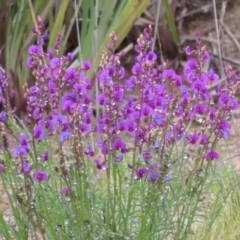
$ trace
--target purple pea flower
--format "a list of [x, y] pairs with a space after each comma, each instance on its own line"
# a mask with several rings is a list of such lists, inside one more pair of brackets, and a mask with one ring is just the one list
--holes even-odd
[[7, 121], [7, 115], [6, 111], [1, 111], [0, 114], [0, 122], [4, 122], [3, 123]]
[[158, 170], [156, 165], [155, 164], [151, 164], [153, 165], [150, 165], [149, 171], [147, 176], [147, 180], [153, 182], [155, 182], [159, 180], [160, 178], [160, 174], [159, 170]]
[[47, 173], [44, 171], [40, 170], [40, 171], [35, 172], [33, 178], [34, 176], [34, 180], [38, 182], [45, 181], [47, 181], [49, 177]]
[[163, 78], [169, 80], [175, 80], [176, 72], [172, 69], [168, 69], [164, 70], [163, 74]]
[[115, 161], [117, 162], [121, 162], [123, 159], [123, 155], [122, 154], [120, 155], [115, 157]]
[[211, 120], [212, 120], [216, 119], [217, 115], [216, 117], [217, 113], [216, 115], [217, 109], [213, 107], [211, 108], [210, 109], [209, 116]]
[[236, 110], [238, 108], [238, 104], [236, 100], [235, 102], [230, 95], [226, 93], [222, 93], [219, 98], [218, 102], [222, 109], [225, 110]]
[[61, 193], [61, 194], [65, 196], [69, 194], [69, 188], [70, 187], [66, 186], [62, 188]]
[[108, 73], [107, 71], [104, 71], [99, 74], [99, 79], [100, 83], [104, 84], [108, 86], [112, 80], [112, 79]]
[[0, 173], [4, 172], [4, 168], [5, 169], [3, 164], [0, 164]]
[[21, 169], [23, 173], [30, 173], [32, 169], [32, 167], [29, 163], [28, 161], [23, 161], [22, 164], [22, 168]]
[[200, 142], [200, 145], [204, 145], [203, 146], [207, 144], [207, 140], [208, 136], [206, 134], [202, 134]]
[[29, 54], [41, 56], [42, 54], [41, 48], [39, 46], [35, 45], [31, 45], [28, 50]]
[[143, 115], [146, 116], [152, 115], [153, 111], [153, 110], [150, 106], [146, 105], [145, 104], [142, 110]]
[[66, 141], [67, 140], [69, 140], [72, 136], [72, 134], [70, 132], [66, 131], [64, 132], [62, 132], [59, 137], [59, 138], [62, 143]]
[[200, 93], [205, 89], [205, 85], [202, 81], [198, 80], [196, 81], [194, 81], [191, 86], [192, 90], [196, 93]]
[[187, 46], [185, 49], [186, 56], [187, 55], [191, 55], [192, 54], [192, 50], [190, 46]]
[[140, 168], [136, 170], [136, 175], [135, 173], [136, 179], [140, 179], [144, 177], [144, 176], [147, 172], [147, 169], [145, 168]]
[[73, 55], [70, 51], [67, 55], [67, 59], [70, 63], [71, 62], [73, 58]]
[[53, 69], [57, 69], [55, 68], [60, 67], [63, 62], [63, 59], [59, 58], [53, 58], [54, 59], [51, 59], [50, 63], [50, 67]]
[[98, 159], [95, 159], [95, 162], [97, 169], [101, 170], [105, 170], [107, 167], [105, 163], [106, 162], [102, 162]]
[[43, 124], [37, 124], [39, 125], [35, 127], [33, 131], [33, 136], [36, 140], [41, 141], [43, 141], [45, 137], [45, 131], [43, 126], [41, 125]]
[[152, 155], [150, 151], [148, 149], [146, 152], [145, 150], [142, 154], [142, 155], [144, 159], [144, 160], [148, 161], [152, 159]]
[[207, 106], [205, 104], [201, 103], [197, 104], [194, 108], [194, 113], [201, 114], [205, 114], [207, 111]]
[[22, 146], [16, 146], [18, 147], [14, 148], [13, 152], [13, 156], [16, 158], [25, 156], [25, 154], [26, 156], [28, 152], [26, 148]]
[[133, 121], [127, 121], [125, 127], [126, 125], [126, 130], [130, 133], [131, 133], [135, 132], [136, 128], [136, 123]]
[[199, 137], [197, 133], [194, 133], [187, 136], [187, 138], [188, 142], [192, 144], [196, 144], [198, 140]]
[[141, 71], [141, 67], [139, 63], [137, 63], [133, 66], [132, 71], [132, 73], [135, 75], [139, 75]]
[[214, 81], [218, 81], [219, 80], [219, 76], [211, 69], [210, 69], [207, 75], [207, 76], [209, 80], [209, 81], [213, 82]]
[[157, 56], [155, 52], [151, 51], [147, 54], [146, 58], [148, 62], [149, 61], [156, 61], [157, 60]]
[[105, 103], [105, 96], [103, 94], [99, 94], [98, 98], [98, 102], [100, 105], [104, 105]]
[[192, 59], [190, 60], [188, 60], [184, 68], [184, 75], [186, 76], [192, 72], [197, 70], [199, 67], [199, 65], [197, 61]]
[[88, 144], [87, 149], [84, 153], [86, 153], [84, 154], [90, 157], [93, 157], [95, 153], [94, 152], [91, 145], [89, 145]]
[[50, 151], [49, 150], [45, 150], [42, 156], [41, 155], [41, 160], [44, 161], [48, 161], [50, 153]]
[[205, 50], [204, 50], [201, 55], [200, 57], [202, 61], [206, 62], [210, 62], [211, 58], [209, 53]]
[[179, 87], [180, 86], [181, 86], [183, 81], [181, 76], [176, 75], [175, 78], [175, 82], [174, 80], [175, 85]]
[[219, 154], [215, 151], [213, 150], [211, 150], [207, 152], [205, 156], [206, 160], [210, 161], [214, 160], [218, 160], [219, 158]]
[[35, 66], [35, 62], [32, 56], [29, 56], [27, 60], [27, 64], [28, 68], [33, 68]]
[[230, 127], [228, 121], [224, 119], [220, 119], [217, 125], [217, 126], [219, 130], [219, 134], [221, 138], [225, 138], [229, 137], [230, 133]]
[[91, 69], [91, 62], [88, 60], [84, 60], [83, 62], [83, 66], [82, 67], [84, 71], [87, 71]]
[[116, 150], [121, 150], [122, 153], [125, 153], [126, 151], [126, 145], [122, 140], [120, 137], [112, 144], [112, 148]]

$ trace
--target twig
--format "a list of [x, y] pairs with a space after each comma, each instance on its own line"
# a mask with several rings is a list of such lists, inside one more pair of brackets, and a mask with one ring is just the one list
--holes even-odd
[[229, 36], [235, 44], [239, 51], [240, 53], [240, 45], [238, 41], [234, 35], [230, 30], [228, 26], [221, 21], [219, 21], [222, 26], [224, 30]]
[[193, 10], [189, 12], [184, 15], [181, 14], [181, 15], [176, 18], [176, 21], [179, 21], [183, 19], [184, 18], [188, 17], [197, 13], [205, 11], [205, 12], [211, 8], [212, 6], [213, 8], [213, 4], [212, 3], [210, 4], [204, 5], [197, 9]]
[[[240, 65], [240, 61], [235, 59], [230, 58], [225, 56], [222, 56], [222, 60], [232, 63], [238, 65]], [[216, 58], [220, 57], [216, 54], [212, 53], [209, 54], [213, 56], [214, 57], [218, 57]]]
[[[157, 38], [158, 29], [158, 25], [160, 13], [161, 7], [161, 0], [158, 1], [157, 10], [157, 14], [155, 20], [154, 33], [154, 37], [151, 50], [153, 51], [155, 47], [155, 43]], [[161, 49], [161, 44], [160, 47]]]
[[122, 51], [126, 54], [128, 52], [133, 49], [134, 45], [135, 44], [131, 43], [129, 44], [124, 48], [120, 51]]
[[[183, 41], [182, 40], [180, 44], [181, 46], [182, 42], [188, 41], [194, 41], [196, 40], [196, 36], [188, 35], [189, 36], [184, 36], [183, 40], [182, 38]], [[205, 37], [201, 36], [201, 41], [205, 41], [211, 43], [213, 43], [217, 45], [218, 43], [219, 42], [211, 38], [207, 37]]]
[[216, 31], [218, 42], [218, 52], [220, 61], [221, 69], [221, 76], [225, 76], [225, 74], [223, 64], [222, 57], [221, 48], [220, 37], [218, 25], [217, 11], [216, 6], [216, 0], [212, 0], [213, 2], [214, 15], [215, 25]]

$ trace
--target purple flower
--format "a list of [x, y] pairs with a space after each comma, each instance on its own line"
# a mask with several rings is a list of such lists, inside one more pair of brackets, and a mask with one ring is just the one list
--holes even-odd
[[204, 50], [201, 55], [201, 57], [200, 57], [202, 61], [206, 62], [210, 62], [211, 58], [209, 53], [205, 50]]
[[23, 173], [30, 173], [32, 169], [32, 167], [29, 163], [28, 161], [23, 161], [22, 164], [22, 169], [21, 169]]
[[213, 82], [214, 81], [218, 81], [219, 80], [219, 76], [215, 73], [214, 72], [211, 68], [210, 70], [207, 75], [207, 76], [209, 80], [209, 81]]
[[230, 95], [226, 93], [222, 93], [219, 98], [218, 102], [220, 106], [221, 106], [223, 110], [236, 110], [238, 108], [238, 104], [236, 100], [235, 102]]
[[112, 80], [112, 79], [106, 70], [102, 72], [99, 74], [99, 79], [100, 83], [104, 84], [108, 86]]
[[32, 94], [37, 95], [39, 92], [39, 88], [37, 86], [33, 86], [29, 88], [29, 90], [31, 93]]
[[0, 164], [0, 173], [4, 172], [4, 165], [2, 164]]
[[184, 70], [184, 75], [186, 76], [192, 72], [197, 70], [199, 67], [199, 65], [197, 61], [192, 59], [190, 61], [189, 59], [185, 65]]
[[210, 108], [209, 116], [211, 120], [217, 119], [216, 118], [216, 110], [217, 112], [216, 108], [212, 107], [213, 108]]
[[122, 154], [120, 155], [115, 157], [115, 161], [117, 162], [121, 162], [123, 159], [123, 155]]
[[83, 63], [82, 69], [85, 71], [87, 71], [91, 69], [91, 62], [87, 60], [84, 60]]
[[69, 188], [70, 187], [66, 186], [62, 188], [61, 193], [61, 194], [65, 196], [69, 194]]
[[210, 161], [213, 160], [218, 160], [219, 159], [219, 155], [216, 151], [212, 150], [211, 150], [207, 152], [205, 156], [206, 160]]
[[148, 161], [152, 159], [152, 155], [150, 151], [144, 151], [142, 154], [142, 155], [144, 159], [144, 160]]
[[141, 67], [139, 63], [136, 63], [132, 68], [132, 73], [135, 75], [139, 75], [141, 71]]
[[156, 61], [157, 60], [157, 56], [155, 52], [150, 51], [147, 55], [146, 57], [147, 61]]
[[118, 89], [120, 90], [114, 91], [112, 98], [116, 103], [118, 103], [122, 101], [124, 97], [124, 93], [122, 89]]
[[187, 138], [188, 142], [192, 144], [196, 144], [198, 140], [199, 137], [197, 133], [194, 133], [187, 136]]
[[147, 180], [153, 182], [158, 181], [160, 178], [160, 174], [159, 170], [158, 170], [156, 165], [155, 164], [151, 164], [153, 165], [150, 165], [149, 171], [147, 176]]
[[217, 125], [217, 126], [219, 130], [219, 137], [222, 138], [226, 138], [230, 136], [230, 127], [228, 122], [226, 122], [228, 121], [224, 119], [220, 119]]
[[43, 124], [37, 124], [39, 125], [35, 127], [33, 131], [33, 136], [36, 140], [41, 141], [43, 141], [45, 137], [45, 131], [43, 126], [41, 125]]
[[101, 170], [105, 170], [107, 167], [105, 163], [106, 162], [102, 162], [98, 159], [95, 159], [95, 162], [97, 169]]
[[204, 145], [203, 146], [207, 144], [207, 140], [208, 136], [206, 134], [202, 134], [200, 142], [200, 145]]
[[192, 50], [190, 46], [187, 46], [185, 49], [186, 56], [187, 55], [191, 55], [192, 54]]
[[35, 62], [32, 56], [29, 56], [27, 60], [27, 64], [28, 68], [33, 68], [35, 66]]
[[122, 79], [126, 76], [126, 72], [124, 68], [122, 67], [120, 67], [120, 70], [118, 72], [119, 78]]
[[126, 125], [126, 130], [130, 133], [131, 133], [135, 132], [136, 128], [136, 123], [132, 121], [127, 121], [125, 127]]
[[53, 69], [59, 68], [62, 64], [63, 63], [63, 59], [59, 58], [55, 58], [51, 59], [50, 63], [50, 67]]
[[191, 86], [192, 90], [196, 93], [200, 93], [205, 89], [205, 85], [202, 81], [198, 80], [196, 81], [194, 81]]
[[25, 154], [26, 156], [28, 152], [26, 148], [22, 146], [16, 146], [18, 147], [14, 148], [13, 152], [13, 156], [16, 158], [25, 156]]
[[49, 48], [47, 51], [47, 57], [50, 61], [53, 57], [53, 52], [52, 48]]
[[44, 161], [48, 161], [50, 153], [50, 151], [49, 150], [45, 150], [42, 156], [41, 155], [41, 160]]
[[3, 123], [7, 121], [7, 113], [5, 111], [1, 111], [0, 114], [0, 122], [4, 122]]
[[35, 172], [33, 178], [34, 176], [34, 180], [38, 182], [45, 181], [47, 181], [49, 177], [47, 173], [44, 171], [40, 171], [42, 170]]
[[75, 83], [73, 87], [75, 91], [79, 94], [86, 94], [87, 92], [86, 88], [83, 84]]
[[108, 148], [105, 142], [101, 139], [99, 139], [97, 143], [99, 148], [101, 149], [101, 153], [104, 155], [107, 155], [108, 153]]
[[34, 119], [37, 120], [41, 119], [42, 117], [41, 111], [39, 107], [36, 107], [33, 112], [33, 114], [32, 114]]
[[153, 111], [153, 110], [150, 106], [146, 105], [144, 105], [142, 111], [142, 112], [145, 117], [151, 115], [152, 115]]
[[103, 94], [99, 94], [98, 98], [98, 102], [100, 105], [104, 105], [105, 103], [105, 96]]
[[122, 153], [125, 153], [126, 151], [126, 145], [122, 140], [120, 137], [112, 144], [112, 148], [115, 150], [121, 150]]
[[41, 48], [39, 46], [35, 45], [31, 45], [28, 50], [29, 54], [41, 56], [42, 54]]
[[72, 134], [70, 132], [66, 131], [64, 132], [62, 132], [59, 137], [59, 138], [62, 143], [66, 141], [67, 140], [69, 140], [72, 136]]
[[143, 178], [146, 173], [147, 173], [147, 169], [145, 168], [140, 168], [136, 170], [136, 178], [139, 179]]
[[67, 55], [67, 59], [70, 63], [71, 62], [73, 58], [73, 55], [70, 51]]
[[95, 153], [94, 152], [91, 145], [89, 145], [88, 144], [87, 149], [84, 153], [86, 153], [84, 154], [90, 157], [93, 157]]
[[108, 76], [114, 76], [116, 74], [116, 70], [115, 67], [111, 66], [108, 66], [106, 70], [108, 71], [106, 72], [110, 75]]
[[194, 108], [194, 112], [198, 114], [205, 114], [207, 111], [207, 106], [204, 104], [201, 103], [197, 104]]
[[175, 82], [174, 82], [176, 86], [179, 86], [177, 87], [181, 86], [183, 81], [181, 76], [176, 75], [175, 78]]
[[164, 124], [165, 120], [165, 116], [162, 114], [158, 113], [154, 113], [153, 117], [155, 121], [158, 126], [162, 126]]
[[163, 78], [166, 79], [171, 80], [175, 80], [176, 72], [172, 69], [167, 69], [165, 70], [164, 70], [163, 74]]

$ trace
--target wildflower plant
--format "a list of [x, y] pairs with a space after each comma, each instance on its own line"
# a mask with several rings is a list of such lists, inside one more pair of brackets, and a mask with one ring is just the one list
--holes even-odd
[[[92, 81], [88, 77], [88, 72], [91, 68], [91, 62], [85, 60], [79, 68], [68, 68], [72, 58], [71, 52], [65, 56], [58, 54], [62, 35], [58, 35], [54, 49], [45, 50], [41, 18], [38, 18], [38, 29], [34, 28], [33, 32], [38, 39], [37, 44], [29, 47], [27, 65], [36, 80], [36, 84], [30, 87], [24, 86], [25, 97], [27, 101], [27, 113], [23, 123], [18, 119], [10, 108], [9, 101], [8, 77], [5, 71], [0, 67], [0, 119], [2, 131], [0, 175], [9, 199], [16, 227], [6, 224], [2, 218], [4, 229], [1, 233], [4, 238], [21, 236], [23, 240], [29, 235], [36, 238], [40, 236], [44, 239], [147, 239], [163, 239], [170, 237], [177, 239], [186, 239], [192, 232], [192, 224], [198, 215], [202, 214], [203, 205], [200, 200], [206, 193], [206, 185], [215, 171], [215, 163], [221, 157], [217, 147], [217, 141], [230, 137], [230, 114], [239, 107], [234, 97], [238, 83], [238, 76], [231, 74], [231, 68], [226, 69], [226, 84], [218, 85], [213, 95], [212, 88], [220, 77], [213, 71], [203, 72], [203, 65], [210, 60], [210, 55], [197, 36], [196, 49], [186, 48], [186, 54], [194, 58], [187, 61], [182, 75], [167, 67], [167, 62], [159, 65], [157, 53], [150, 51], [153, 42], [151, 25], [138, 38], [135, 47], [137, 55], [129, 77], [120, 61], [124, 56], [123, 52], [116, 54], [114, 50], [117, 43], [117, 37], [114, 32], [110, 34], [111, 42], [103, 53], [96, 77], [99, 89], [98, 97], [94, 95]], [[188, 153], [188, 149], [193, 146], [197, 152], [193, 157]], [[94, 118], [93, 109], [99, 105], [98, 114]]]

